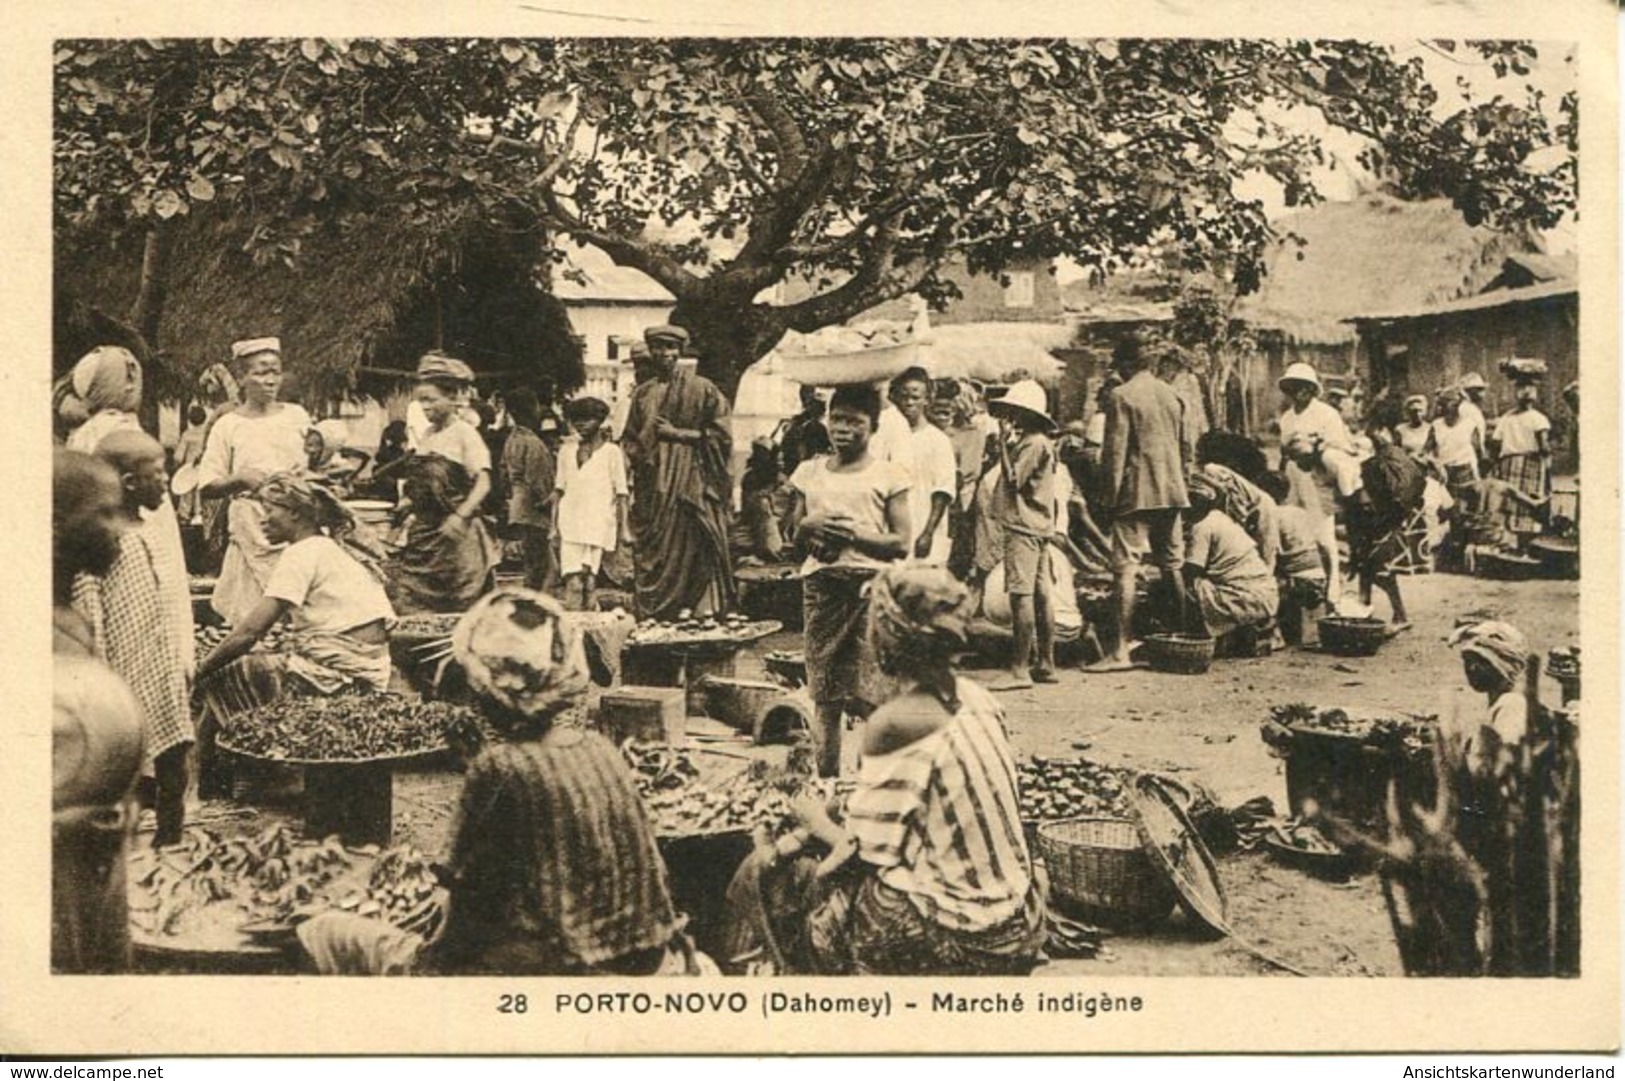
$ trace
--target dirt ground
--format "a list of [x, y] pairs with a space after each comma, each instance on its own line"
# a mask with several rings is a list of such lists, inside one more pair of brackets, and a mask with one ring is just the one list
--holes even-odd
[[[1369, 659], [1343, 659], [1311, 651], [1288, 651], [1267, 658], [1217, 661], [1205, 677], [1139, 671], [1101, 676], [1063, 668], [1060, 684], [1003, 695], [1017, 755], [1086, 756], [1101, 763], [1169, 773], [1201, 782], [1226, 808], [1265, 795], [1283, 816], [1288, 812], [1283, 763], [1269, 755], [1258, 734], [1271, 706], [1299, 701], [1324, 708], [1388, 708], [1466, 718], [1483, 706], [1465, 691], [1458, 656], [1443, 642], [1458, 615], [1487, 609], [1520, 627], [1538, 652], [1577, 642], [1579, 584], [1574, 582], [1500, 582], [1450, 575], [1408, 577], [1403, 586], [1414, 626]], [[1367, 872], [1343, 882], [1324, 881], [1282, 865], [1260, 850], [1226, 856], [1218, 862], [1234, 938], [1216, 939], [1199, 933], [1180, 912], [1152, 932], [1113, 934], [1098, 959], [1052, 961], [1038, 975], [1285, 975], [1284, 965], [1311, 976], [1393, 976], [1401, 971], [1378, 880]], [[450, 828], [460, 777], [452, 771], [398, 773], [395, 783], [394, 838], [435, 854], [442, 851]], [[226, 815], [247, 825], [265, 814], [211, 803], [200, 809], [204, 822]], [[800, 646], [788, 633], [762, 642], [759, 651]], [[758, 656], [741, 657], [740, 676], [758, 674]], [[1557, 686], [1547, 680], [1547, 700], [1557, 704]], [[970, 670], [972, 678], [995, 674]]]

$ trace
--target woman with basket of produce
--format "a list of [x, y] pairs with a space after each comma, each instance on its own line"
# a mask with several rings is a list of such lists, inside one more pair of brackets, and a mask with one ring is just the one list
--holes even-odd
[[[1037, 964], [1045, 932], [1044, 907], [1019, 819], [1016, 771], [1000, 708], [990, 692], [953, 672], [951, 657], [964, 646], [968, 617], [967, 590], [941, 568], [894, 567], [881, 572], [872, 582], [867, 633], [881, 671], [902, 681], [902, 691], [873, 713], [865, 727], [857, 785], [847, 799], [841, 825], [817, 799], [806, 795], [795, 805], [801, 828], [750, 855], [730, 889], [732, 957], [759, 946], [781, 974], [1024, 975]], [[788, 860], [814, 837], [828, 846], [831, 856]]]
[[1196, 632], [1217, 639], [1238, 631], [1259, 631], [1271, 625], [1279, 607], [1278, 586], [1252, 538], [1218, 507], [1223, 497], [1219, 487], [1204, 474], [1197, 473], [1186, 482], [1189, 501], [1184, 571], [1187, 581], [1187, 594], [1195, 600], [1192, 623]]
[[589, 672], [582, 637], [553, 599], [526, 589], [502, 589], [484, 598], [458, 623], [452, 645], [497, 739], [484, 746], [468, 765], [447, 862], [435, 868], [449, 894], [444, 923], [430, 939], [352, 913], [328, 912], [299, 925], [298, 938], [321, 972], [342, 974], [716, 975], [716, 966], [693, 949], [670, 897], [665, 872], [646, 813], [623, 758], [600, 734], [553, 722], [578, 701], [587, 691]]
[[[355, 520], [333, 493], [299, 473], [284, 473], [264, 481], [255, 496], [265, 540], [282, 551], [265, 583], [263, 596], [199, 666], [199, 689], [205, 705], [199, 733], [200, 775], [213, 773], [212, 750], [214, 727], [241, 712], [272, 702], [286, 692], [329, 695], [346, 690], [383, 690], [391, 674], [387, 632], [396, 616], [385, 594], [376, 555], [362, 547], [354, 534]], [[263, 635], [286, 616], [292, 623], [288, 652], [250, 652]]]

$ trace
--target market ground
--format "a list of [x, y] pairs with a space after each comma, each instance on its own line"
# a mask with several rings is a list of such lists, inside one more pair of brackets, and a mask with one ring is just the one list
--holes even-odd
[[[1063, 669], [1060, 684], [1004, 695], [1013, 743], [1018, 755], [1083, 756], [1103, 764], [1162, 772], [1199, 781], [1227, 808], [1266, 795], [1282, 816], [1288, 813], [1283, 763], [1270, 756], [1258, 733], [1272, 706], [1300, 701], [1315, 706], [1439, 713], [1482, 709], [1464, 689], [1458, 656], [1443, 642], [1459, 614], [1489, 610], [1521, 627], [1537, 652], [1578, 643], [1578, 582], [1505, 582], [1433, 574], [1403, 580], [1414, 629], [1392, 640], [1372, 659], [1343, 659], [1311, 651], [1288, 651], [1267, 658], [1217, 661], [1206, 676], [1181, 676], [1139, 671], [1104, 676]], [[1218, 940], [1198, 933], [1180, 913], [1151, 933], [1113, 934], [1100, 958], [1051, 962], [1039, 970], [1041, 977], [1109, 972], [1130, 975], [1280, 975], [1284, 970], [1257, 957], [1262, 952], [1308, 975], [1389, 976], [1402, 973], [1377, 878], [1367, 872], [1340, 883], [1324, 881], [1283, 866], [1261, 850], [1225, 856], [1218, 863], [1235, 937]], [[460, 778], [449, 771], [398, 774], [395, 787], [395, 838], [432, 854], [444, 850]], [[794, 636], [781, 635], [762, 643], [763, 650], [799, 647]], [[739, 675], [753, 675], [759, 661], [743, 657]], [[1556, 705], [1558, 688], [1547, 680], [1545, 694]], [[203, 809], [205, 819], [228, 808], [211, 804]]]

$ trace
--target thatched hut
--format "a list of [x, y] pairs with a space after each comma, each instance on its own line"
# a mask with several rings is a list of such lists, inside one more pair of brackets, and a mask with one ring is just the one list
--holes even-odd
[[1467, 225], [1447, 200], [1406, 202], [1381, 194], [1369, 194], [1348, 202], [1323, 204], [1286, 215], [1274, 223], [1279, 236], [1260, 289], [1239, 302], [1234, 313], [1254, 330], [1263, 363], [1253, 363], [1245, 374], [1249, 417], [1272, 418], [1281, 408], [1276, 382], [1287, 365], [1301, 361], [1311, 363], [1324, 375], [1368, 382], [1370, 373], [1361, 364], [1355, 328], [1346, 320], [1367, 313], [1401, 310], [1434, 304], [1477, 293], [1499, 274], [1508, 255], [1537, 250], [1534, 240]]
[[[581, 383], [580, 351], [563, 309], [545, 289], [544, 236], [538, 231], [463, 216], [438, 227], [419, 227], [386, 215], [359, 216], [312, 232], [288, 259], [250, 256], [247, 229], [217, 212], [178, 222], [167, 264], [167, 291], [150, 369], [155, 394], [174, 401], [188, 397], [198, 373], [228, 356], [231, 341], [248, 336], [275, 335], [283, 339], [289, 394], [320, 410], [363, 394], [386, 399], [424, 351], [437, 347], [465, 358], [493, 386], [546, 380], [563, 389]], [[88, 348], [103, 341], [129, 342], [126, 320], [140, 290], [143, 254], [140, 239], [116, 241], [87, 235], [59, 237], [55, 255], [54, 370], [60, 373]]]

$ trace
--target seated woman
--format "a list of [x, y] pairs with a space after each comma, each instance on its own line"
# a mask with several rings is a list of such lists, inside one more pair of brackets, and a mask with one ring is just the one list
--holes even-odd
[[[894, 567], [881, 572], [871, 584], [868, 632], [880, 669], [901, 681], [902, 691], [875, 711], [865, 726], [857, 786], [847, 800], [844, 825], [835, 825], [827, 808], [809, 796], [796, 801], [805, 830], [753, 853], [730, 889], [733, 947], [751, 934], [784, 972], [806, 974], [1024, 975], [1038, 963], [1044, 931], [1044, 907], [1019, 819], [1014, 763], [999, 705], [988, 691], [952, 671], [951, 657], [965, 645], [968, 591], [942, 568]], [[818, 836], [832, 846], [833, 858], [783, 861], [800, 837]]]
[[502, 738], [483, 747], [468, 765], [446, 864], [437, 869], [449, 893], [444, 924], [430, 940], [351, 913], [328, 912], [299, 925], [298, 937], [320, 972], [332, 974], [716, 975], [716, 966], [693, 950], [670, 898], [666, 874], [647, 816], [626, 764], [611, 744], [597, 732], [554, 726], [553, 719], [585, 695], [590, 673], [581, 635], [557, 603], [540, 593], [514, 588], [486, 596], [460, 621], [452, 646], [486, 717]]
[[[270, 544], [285, 545], [267, 580], [264, 595], [198, 667], [198, 689], [204, 705], [197, 732], [199, 783], [204, 795], [227, 794], [228, 779], [214, 750], [218, 727], [236, 715], [279, 699], [284, 693], [333, 694], [349, 690], [376, 691], [387, 686], [391, 672], [387, 633], [396, 616], [385, 594], [376, 557], [355, 537], [355, 520], [330, 491], [296, 473], [274, 475], [260, 486], [255, 498], [263, 510], [264, 535]], [[288, 651], [250, 652], [258, 641], [286, 616], [292, 626]]]
[[1266, 628], [1275, 616], [1280, 598], [1274, 577], [1265, 564], [1256, 544], [1239, 525], [1217, 508], [1222, 495], [1215, 484], [1199, 473], [1187, 482], [1189, 503], [1184, 572], [1188, 595], [1196, 599], [1193, 630], [1220, 639], [1242, 630], [1245, 635]]
[[[199, 681], [223, 675], [233, 664], [273, 667], [299, 691], [329, 695], [345, 689], [380, 690], [388, 684], [390, 672], [387, 632], [396, 615], [385, 595], [375, 554], [359, 546], [354, 537], [355, 520], [329, 490], [296, 474], [282, 474], [265, 481], [256, 496], [264, 511], [266, 536], [274, 544], [286, 544], [266, 584], [265, 596], [199, 666]], [[291, 652], [250, 654], [251, 648], [285, 615], [291, 620]]]
[[492, 585], [493, 569], [501, 552], [482, 519], [466, 513], [466, 504], [476, 486], [475, 479], [460, 464], [437, 454], [415, 454], [403, 466], [405, 504], [396, 513], [405, 516], [405, 540], [387, 564], [389, 595], [401, 614], [432, 612], [462, 612]]

